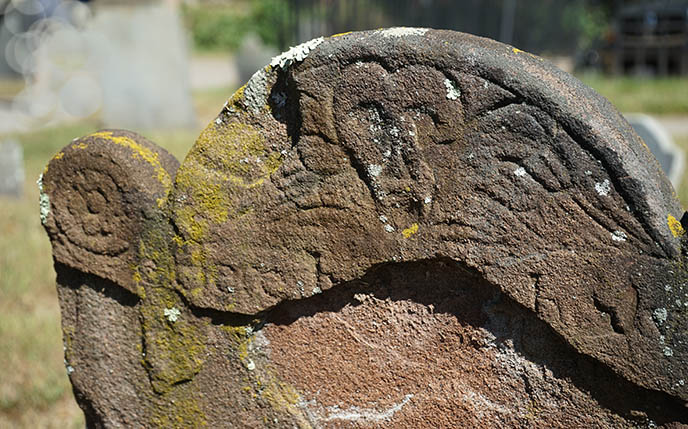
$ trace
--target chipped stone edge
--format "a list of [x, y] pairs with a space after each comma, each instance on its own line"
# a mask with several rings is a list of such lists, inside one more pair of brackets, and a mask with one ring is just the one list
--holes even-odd
[[43, 182], [43, 173], [41, 173], [38, 178], [36, 182], [39, 190], [39, 197], [40, 217], [42, 225], [46, 225], [48, 217], [50, 213], [50, 201], [48, 196], [44, 189]]

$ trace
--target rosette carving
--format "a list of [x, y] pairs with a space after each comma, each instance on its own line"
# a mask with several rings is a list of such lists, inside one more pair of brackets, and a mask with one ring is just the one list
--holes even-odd
[[52, 241], [56, 261], [78, 269], [113, 281], [134, 292], [136, 253], [141, 230], [146, 222], [155, 221], [156, 215], [166, 202], [166, 196], [178, 163], [169, 153], [143, 137], [134, 133], [123, 131], [101, 131], [75, 140], [52, 159], [41, 178], [42, 193], [41, 197], [42, 219]]

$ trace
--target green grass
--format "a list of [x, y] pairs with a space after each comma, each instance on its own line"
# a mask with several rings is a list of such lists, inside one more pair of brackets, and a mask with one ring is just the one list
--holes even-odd
[[48, 159], [76, 136], [92, 131], [96, 126], [86, 123], [17, 136], [24, 149], [26, 177], [23, 196], [19, 198], [0, 197], [0, 269], [0, 343], [7, 346], [0, 347], [0, 361], [4, 363], [0, 370], [0, 427], [83, 427], [83, 415], [75, 406], [63, 363], [61, 332], [50, 246], [36, 215], [38, 196], [35, 181]]
[[688, 114], [688, 79], [676, 77], [659, 78], [655, 79], [630, 77], [612, 77], [595, 74], [584, 74], [577, 77], [586, 84], [607, 98], [622, 112], [641, 112], [651, 114], [670, 114], [675, 115]]

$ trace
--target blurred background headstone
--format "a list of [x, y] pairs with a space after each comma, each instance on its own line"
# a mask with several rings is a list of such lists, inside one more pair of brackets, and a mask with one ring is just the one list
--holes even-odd
[[91, 48], [94, 58], [95, 74], [102, 86], [102, 120], [107, 127], [138, 129], [192, 127], [195, 122], [190, 90], [188, 50], [184, 31], [176, 9], [164, 2], [132, 2], [109, 5], [107, 1], [101, 1], [94, 9], [94, 19], [90, 26]]
[[15, 140], [7, 140], [0, 142], [0, 195], [10, 195], [20, 197], [22, 193], [24, 178], [23, 155], [22, 147]]
[[194, 127], [195, 119], [191, 97], [187, 35], [180, 19], [178, 1], [172, 0], [143, 1], [105, 0], [82, 2], [71, 0], [12, 0], [1, 3], [3, 21], [0, 30], [0, 47], [4, 48], [5, 66], [0, 62], [0, 71], [5, 70], [4, 76], [17, 74], [24, 77], [25, 86], [10, 102], [0, 103], [0, 132], [22, 131], [36, 127], [95, 117], [106, 127], [144, 129]]
[[672, 183], [675, 189], [679, 188], [684, 171], [685, 158], [684, 153], [673, 141], [662, 125], [650, 116], [642, 114], [626, 114], [625, 117], [637, 133], [644, 141], [650, 150], [659, 162], [663, 170]]
[[245, 36], [238, 50], [235, 55], [235, 59], [238, 70], [239, 79], [242, 84], [248, 81], [255, 72], [270, 63], [272, 58], [279, 54], [276, 48], [266, 45], [254, 32]]

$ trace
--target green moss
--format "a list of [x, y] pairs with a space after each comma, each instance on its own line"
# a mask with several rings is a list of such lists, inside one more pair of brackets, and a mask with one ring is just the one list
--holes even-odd
[[207, 423], [205, 415], [199, 406], [196, 400], [197, 393], [190, 384], [184, 384], [176, 387], [166, 395], [160, 403], [159, 402], [152, 412], [150, 420], [153, 427], [164, 428], [191, 428], [206, 427]]
[[[143, 339], [141, 347], [142, 364], [148, 373], [154, 393], [150, 397], [150, 417], [153, 427], [197, 427], [205, 425], [205, 418], [197, 402], [197, 394], [193, 380], [195, 376], [202, 368], [206, 354], [205, 340], [208, 321], [190, 316], [189, 311], [176, 290], [175, 260], [170, 247], [174, 234], [164, 212], [146, 222], [139, 245], [139, 262], [132, 269], [138, 288], [142, 290], [139, 308]], [[171, 309], [176, 317], [170, 317]]]
[[[246, 191], [261, 186], [267, 178], [279, 168], [282, 162], [280, 153], [268, 150], [261, 132], [253, 126], [237, 122], [219, 123], [211, 124], [202, 132], [185, 161], [178, 171], [175, 180], [177, 204], [174, 209], [175, 221], [182, 235], [175, 236], [173, 240], [179, 251], [190, 256], [191, 264], [189, 276], [198, 288], [213, 287], [217, 277], [218, 269], [212, 263], [207, 250], [204, 245], [211, 227], [247, 215], [253, 211], [250, 207], [237, 208], [235, 202]], [[242, 98], [241, 88], [230, 101], [234, 106]]]
[[176, 321], [172, 321], [165, 317], [165, 309], [183, 309], [184, 307], [176, 292], [163, 288], [154, 287], [149, 289], [141, 308], [146, 354], [145, 363], [150, 375], [154, 390], [159, 393], [167, 393], [175, 384], [191, 380], [201, 369], [204, 361], [205, 351], [205, 324], [182, 313]]

